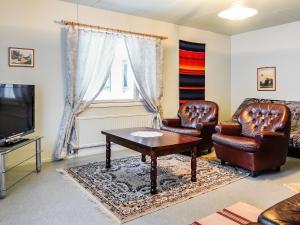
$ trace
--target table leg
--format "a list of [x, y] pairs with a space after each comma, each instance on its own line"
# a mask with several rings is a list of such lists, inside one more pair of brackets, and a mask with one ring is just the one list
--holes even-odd
[[4, 157], [5, 157], [4, 155], [0, 154], [0, 199], [4, 198], [6, 194], [6, 185], [5, 168], [5, 161]]
[[156, 188], [157, 186], [157, 157], [155, 152], [152, 152], [151, 155], [151, 194], [156, 194], [157, 192]]
[[35, 145], [36, 149], [36, 171], [39, 172], [41, 171], [41, 140], [40, 138], [36, 140], [36, 147]]
[[197, 155], [197, 148], [196, 146], [192, 148], [191, 153], [191, 180], [192, 182], [196, 182], [197, 178], [196, 177], [197, 163], [196, 159]]
[[106, 168], [110, 168], [111, 166], [111, 144], [110, 140], [108, 136], [106, 136]]
[[146, 155], [144, 154], [142, 154], [141, 160], [142, 162], [146, 162]]

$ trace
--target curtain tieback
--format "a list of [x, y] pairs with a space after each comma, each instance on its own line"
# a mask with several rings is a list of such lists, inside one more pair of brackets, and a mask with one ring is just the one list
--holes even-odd
[[155, 111], [154, 113], [153, 111], [152, 118], [152, 127], [160, 128], [160, 113], [159, 111]]

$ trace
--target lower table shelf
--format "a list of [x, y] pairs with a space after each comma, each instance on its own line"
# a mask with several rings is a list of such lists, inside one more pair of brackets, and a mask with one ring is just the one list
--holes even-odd
[[[8, 190], [12, 187], [18, 182], [30, 174], [34, 172], [41, 172], [41, 142], [42, 136], [36, 136], [38, 137], [33, 137], [19, 143], [10, 146], [4, 147], [0, 147], [0, 198], [4, 198], [6, 195]], [[30, 144], [35, 144], [35, 149], [26, 147], [31, 147]]]

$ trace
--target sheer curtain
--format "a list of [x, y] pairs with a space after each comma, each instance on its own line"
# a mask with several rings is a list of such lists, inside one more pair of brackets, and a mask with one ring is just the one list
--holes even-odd
[[153, 113], [153, 127], [159, 128], [161, 124], [161, 103], [163, 84], [162, 70], [163, 56], [162, 45], [161, 40], [157, 39], [148, 38], [135, 36], [125, 36], [124, 38], [130, 61], [134, 75], [137, 88], [145, 103], [147, 108]]
[[115, 52], [116, 35], [110, 33], [88, 29], [85, 29], [72, 26], [66, 27], [67, 57], [67, 67], [68, 67], [65, 78], [66, 78], [66, 90], [65, 107], [54, 154], [54, 159], [62, 159], [69, 153], [72, 151], [72, 146], [77, 145], [77, 136], [75, 124], [75, 118], [91, 104], [104, 87], [109, 75]]

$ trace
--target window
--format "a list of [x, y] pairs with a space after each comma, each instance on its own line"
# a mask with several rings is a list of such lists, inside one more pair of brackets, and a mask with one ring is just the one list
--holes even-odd
[[114, 100], [112, 101], [121, 100], [140, 100], [136, 87], [134, 83], [134, 79], [132, 69], [129, 60], [125, 43], [123, 38], [119, 38], [117, 42], [115, 58], [114, 59], [109, 77], [104, 87], [104, 88], [96, 99], [96, 100], [101, 101]]

